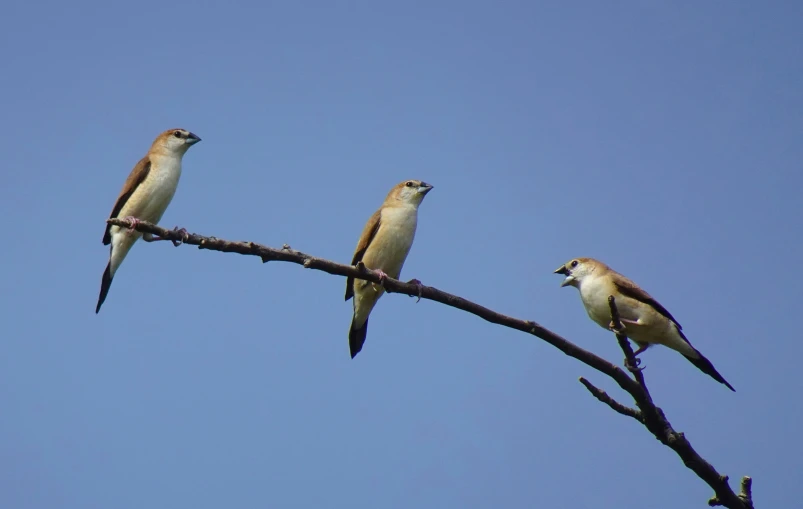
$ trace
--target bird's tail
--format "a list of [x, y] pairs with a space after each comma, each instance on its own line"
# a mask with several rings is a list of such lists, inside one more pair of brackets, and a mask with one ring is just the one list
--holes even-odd
[[700, 370], [726, 386], [731, 390], [735, 392], [735, 390], [715, 368], [711, 362], [698, 351], [697, 350], [698, 357], [696, 358], [683, 354], [687, 359]]
[[357, 327], [353, 318], [349, 334], [349, 342], [351, 358], [353, 359], [361, 350], [366, 340], [368, 320], [366, 319], [362, 326]]
[[108, 294], [113, 278], [111, 270], [111, 260], [110, 260], [103, 274], [99, 297], [97, 304], [96, 310], [96, 314], [98, 313]]

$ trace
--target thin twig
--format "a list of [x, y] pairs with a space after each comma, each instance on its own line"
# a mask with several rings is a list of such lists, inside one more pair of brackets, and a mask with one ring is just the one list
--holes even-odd
[[606, 404], [615, 411], [623, 415], [631, 417], [642, 423], [643, 423], [643, 417], [640, 411], [625, 405], [615, 400], [603, 390], [598, 388], [589, 382], [586, 378], [580, 377], [579, 380], [593, 396], [601, 402]]
[[[588, 351], [581, 348], [535, 322], [506, 316], [463, 298], [428, 286], [424, 286], [415, 280], [406, 283], [389, 277], [380, 283], [379, 277], [372, 271], [319, 258], [294, 250], [286, 245], [281, 249], [276, 249], [252, 242], [235, 242], [194, 234], [189, 234], [177, 229], [169, 230], [141, 220], [135, 227], [137, 231], [153, 234], [169, 240], [181, 241], [185, 244], [196, 245], [200, 249], [228, 252], [260, 257], [263, 262], [274, 261], [288, 262], [331, 274], [364, 280], [383, 285], [387, 292], [400, 293], [438, 302], [470, 313], [487, 321], [536, 336], [563, 352], [611, 378], [624, 390], [632, 396], [641, 414], [643, 424], [656, 438], [675, 452], [687, 466], [714, 490], [718, 503], [731, 509], [753, 509], [753, 505], [735, 494], [728, 484], [727, 477], [718, 473], [715, 468], [697, 453], [682, 433], [677, 432], [673, 429], [660, 408], [655, 406], [645, 388], [617, 366]], [[106, 221], [110, 224], [126, 228], [133, 226], [128, 221], [114, 218]]]

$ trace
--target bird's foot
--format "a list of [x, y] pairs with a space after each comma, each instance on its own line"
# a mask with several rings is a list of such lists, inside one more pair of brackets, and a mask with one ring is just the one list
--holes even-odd
[[633, 373], [640, 372], [644, 370], [646, 366], [641, 367], [641, 359], [637, 358], [634, 358], [635, 363], [631, 363], [627, 358], [625, 358], [624, 365], [629, 371]]
[[171, 231], [181, 234], [181, 239], [179, 240], [169, 239], [164, 237], [156, 236], [152, 236], [148, 238], [144, 236], [143, 238], [146, 242], [150, 242], [163, 241], [170, 240], [176, 248], [179, 246], [189, 238], [189, 234], [185, 228], [180, 228], [177, 226]]
[[189, 235], [188, 231], [184, 228], [180, 228], [177, 226], [172, 230], [175, 232], [181, 234], [181, 240], [172, 240], [173, 246], [178, 247], [179, 246], [189, 239]]
[[[626, 327], [625, 324], [620, 322], [619, 324], [615, 323], [616, 322], [611, 321], [608, 326], [609, 330], [615, 333], [615, 334], [624, 335]], [[620, 324], [621, 328], [617, 326]]]
[[[379, 285], [384, 287], [384, 283], [388, 276], [385, 272], [380, 269], [378, 269], [373, 271], [376, 276], [378, 276], [379, 280]], [[375, 285], [374, 287], [374, 291], [378, 291]]]
[[[423, 288], [423, 284], [417, 279], [412, 279], [406, 283], [411, 284], [415, 284], [418, 290], [416, 303], [420, 301], [422, 296]], [[411, 294], [409, 297], [413, 297]]]
[[139, 225], [141, 221], [137, 218], [133, 216], [128, 216], [122, 219], [130, 223], [129, 229], [133, 230], [135, 229], [137, 225]]
[[384, 271], [378, 269], [373, 272], [379, 277], [379, 283], [383, 286], [385, 281], [388, 277], [388, 276]]

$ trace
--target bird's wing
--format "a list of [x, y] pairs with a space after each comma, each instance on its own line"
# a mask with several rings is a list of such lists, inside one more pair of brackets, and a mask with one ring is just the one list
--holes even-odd
[[[365, 226], [355, 251], [351, 264], [354, 265], [361, 260], [380, 227], [381, 217], [381, 207], [371, 217]], [[345, 298], [347, 302], [353, 295], [353, 289], [354, 277], [348, 277]]]
[[[137, 188], [147, 177], [151, 168], [151, 162], [148, 156], [145, 156], [136, 164], [126, 180], [109, 217], [116, 218], [129, 199], [133, 194]], [[110, 229], [112, 225], [107, 224], [103, 238], [103, 244], [108, 245], [111, 241], [111, 236]]]
[[613, 279], [616, 287], [623, 295], [634, 299], [650, 306], [659, 313], [675, 323], [679, 331], [683, 328], [678, 322], [669, 312], [669, 311], [643, 289], [627, 278], [617, 273]]

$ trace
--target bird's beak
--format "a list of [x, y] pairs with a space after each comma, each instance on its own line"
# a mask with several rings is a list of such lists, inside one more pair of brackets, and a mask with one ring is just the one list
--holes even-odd
[[200, 138], [196, 135], [192, 133], [189, 133], [186, 139], [186, 143], [190, 145], [193, 145], [201, 141], [201, 138]]
[[423, 195], [425, 195], [435, 187], [431, 185], [424, 182], [423, 181], [419, 187], [418, 186], [417, 192]]
[[563, 287], [573, 284], [571, 283], [576, 279], [570, 274], [572, 273], [566, 268], [565, 264], [554, 271], [555, 274], [559, 274], [567, 276], [561, 284], [560, 286]]

